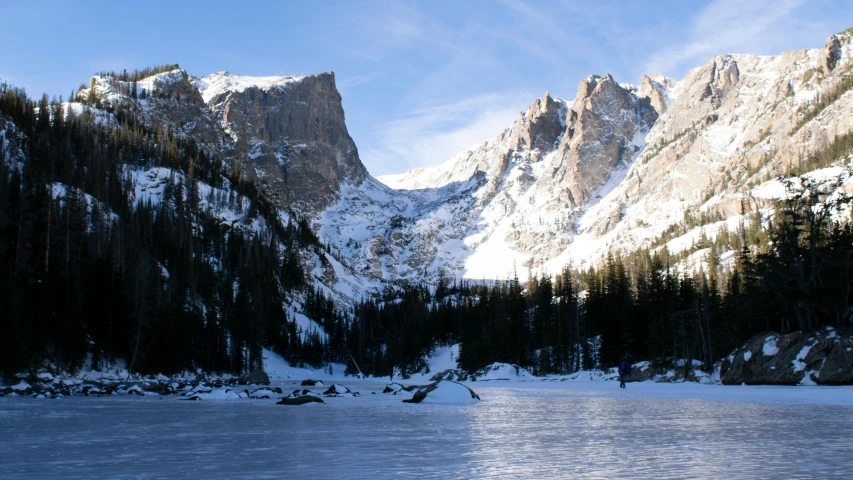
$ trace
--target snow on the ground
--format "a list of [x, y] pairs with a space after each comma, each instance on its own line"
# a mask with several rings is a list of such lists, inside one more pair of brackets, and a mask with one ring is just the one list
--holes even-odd
[[[250, 207], [250, 200], [246, 197], [238, 194], [234, 194], [227, 183], [221, 188], [217, 188], [202, 182], [197, 182], [199, 208], [204, 212], [222, 223], [232, 227], [245, 229], [256, 232], [262, 231], [267, 224], [261, 215], [251, 219], [248, 214]], [[182, 172], [164, 167], [155, 167], [147, 169], [140, 168], [130, 165], [124, 165], [124, 172], [129, 178], [133, 188], [133, 196], [131, 200], [131, 204], [139, 203], [157, 205], [162, 201], [166, 187], [170, 185], [175, 186], [182, 182], [186, 182], [186, 177]], [[185, 201], [190, 193], [182, 188]], [[233, 204], [229, 201], [232, 194], [234, 198]]]
[[[703, 238], [713, 242], [720, 233], [725, 233], [736, 232], [742, 224], [748, 223], [748, 219], [742, 215], [735, 215], [724, 220], [693, 228], [684, 234], [669, 241], [665, 245], [666, 249], [672, 254], [676, 254], [689, 249]], [[762, 211], [764, 217], [769, 214], [771, 210]]]
[[[835, 179], [841, 179], [843, 184], [853, 181], [849, 175], [851, 169], [839, 166], [835, 166], [814, 170], [803, 175], [803, 176], [818, 184], [832, 183]], [[781, 200], [787, 198], [789, 194], [786, 190], [785, 183], [779, 179], [775, 179], [763, 183], [752, 189], [752, 196], [755, 198], [771, 200]], [[795, 188], [800, 186], [800, 181], [798, 177], [791, 177], [786, 180], [792, 181]]]
[[216, 388], [209, 391], [202, 391], [192, 394], [191, 397], [196, 397], [202, 400], [238, 400], [242, 398], [241, 396], [232, 390], [227, 388]]
[[[64, 205], [68, 192], [69, 188], [75, 193], [82, 193], [81, 198], [85, 205], [86, 210], [89, 215], [94, 214], [94, 208], [97, 204], [101, 214], [105, 216], [103, 218], [112, 222], [117, 222], [119, 218], [118, 215], [111, 211], [107, 205], [99, 201], [94, 197], [74, 187], [69, 187], [61, 182], [53, 182], [51, 186], [52, 197], [59, 200]], [[92, 219], [92, 225], [96, 222]]]
[[505, 363], [496, 362], [478, 371], [476, 375], [477, 381], [498, 380], [514, 379], [523, 380], [529, 380], [535, 378], [530, 372], [523, 368]]
[[426, 360], [427, 368], [410, 376], [409, 380], [421, 382], [426, 381], [438, 373], [448, 370], [454, 370], [458, 369], [458, 360], [460, 345], [456, 344], [448, 346], [438, 346]]
[[331, 363], [331, 374], [328, 366], [319, 368], [309, 368], [292, 366], [278, 354], [267, 349], [263, 349], [263, 368], [271, 380], [286, 380], [321, 379], [325, 380], [332, 379], [344, 379], [351, 380], [355, 377], [345, 375], [346, 365], [337, 363]]

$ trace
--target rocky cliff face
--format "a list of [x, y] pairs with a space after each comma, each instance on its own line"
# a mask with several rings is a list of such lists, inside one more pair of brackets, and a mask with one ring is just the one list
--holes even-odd
[[355, 144], [348, 135], [340, 96], [336, 89], [334, 75], [330, 72], [304, 77], [248, 77], [222, 72], [194, 81], [205, 102], [233, 143], [232, 156], [250, 167], [247, 171], [251, 177], [265, 187], [266, 193], [280, 204], [304, 213], [317, 213], [336, 197], [343, 183], [360, 183], [368, 174], [359, 159]]
[[174, 70], [152, 76], [136, 83], [138, 98], [130, 98], [130, 83], [99, 76], [93, 77], [89, 88], [79, 91], [78, 98], [86, 99], [91, 88], [101, 101], [127, 101], [141, 120], [148, 125], [159, 125], [179, 135], [193, 138], [212, 155], [220, 157], [232, 166], [236, 164], [247, 178], [257, 182], [263, 192], [281, 208], [310, 216], [318, 213], [335, 200], [343, 183], [360, 183], [367, 176], [354, 143], [347, 132], [342, 104], [331, 72], [302, 77], [250, 77], [221, 72], [200, 79], [189, 76], [184, 70]]

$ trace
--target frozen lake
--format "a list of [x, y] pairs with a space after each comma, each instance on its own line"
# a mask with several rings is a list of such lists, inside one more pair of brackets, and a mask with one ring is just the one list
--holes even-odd
[[[401, 404], [407, 396], [380, 394], [386, 382], [354, 381], [342, 382], [363, 394], [356, 398], [326, 398], [327, 405], [277, 406], [274, 400], [186, 401], [178, 397], [73, 397], [62, 399], [0, 398], [0, 478], [106, 477], [111, 478], [185, 478], [193, 476], [220, 478], [381, 478], [388, 477], [495, 478], [650, 477], [659, 478], [710, 477], [849, 478], [853, 463], [853, 388], [786, 387], [730, 387], [689, 384], [630, 384], [622, 391], [615, 382], [468, 382], [484, 401], [471, 406]], [[278, 382], [286, 392], [296, 388], [292, 381]]]

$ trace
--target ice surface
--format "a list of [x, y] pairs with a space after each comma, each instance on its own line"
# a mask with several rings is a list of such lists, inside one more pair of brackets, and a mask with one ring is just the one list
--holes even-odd
[[[853, 388], [712, 386], [693, 384], [630, 384], [622, 391], [614, 381], [584, 382], [468, 382], [484, 401], [471, 405], [402, 404], [400, 395], [380, 395], [386, 382], [364, 380], [347, 383], [363, 395], [355, 398], [324, 398], [327, 404], [308, 407], [275, 406], [277, 399], [188, 402], [182, 398], [126, 395], [99, 398], [75, 397], [47, 401], [24, 397], [0, 398], [0, 478], [329, 478], [580, 478], [848, 478], [852, 462], [853, 429], [847, 428], [853, 418]], [[297, 381], [278, 383], [286, 392], [298, 388]]]

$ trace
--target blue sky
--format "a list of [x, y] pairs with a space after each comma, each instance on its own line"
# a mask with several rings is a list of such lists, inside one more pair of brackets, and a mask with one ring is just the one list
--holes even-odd
[[192, 75], [202, 76], [222, 70], [249, 75], [305, 74], [334, 70], [343, 99], [348, 128], [369, 171], [376, 176], [441, 163], [453, 154], [499, 133], [531, 102], [546, 91], [565, 99], [573, 98], [579, 81], [590, 74], [610, 73], [620, 82], [637, 83], [641, 73], [660, 72], [678, 79], [717, 53], [773, 54], [786, 49], [821, 47], [828, 35], [853, 26], [853, 2], [825, 0], [733, 0], [660, 2], [473, 0], [439, 1], [209, 2], [40, 1], [12, 2], [0, 0], [5, 19], [0, 34], [0, 77], [31, 92], [65, 96], [96, 71], [140, 68], [155, 64], [178, 63]]

